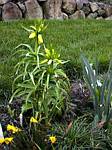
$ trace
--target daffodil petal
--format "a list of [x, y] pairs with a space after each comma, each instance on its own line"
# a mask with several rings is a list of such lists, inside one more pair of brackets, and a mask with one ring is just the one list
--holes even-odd
[[37, 119], [36, 119], [33, 117], [30, 118], [30, 123], [38, 123]]
[[12, 125], [8, 124], [7, 127], [7, 131], [12, 131], [12, 133], [20, 132], [22, 130]]
[[4, 141], [7, 145], [8, 144], [12, 142], [13, 141], [13, 137], [9, 137], [11, 138], [5, 138]]
[[4, 138], [0, 138], [0, 144], [3, 144], [5, 142]]

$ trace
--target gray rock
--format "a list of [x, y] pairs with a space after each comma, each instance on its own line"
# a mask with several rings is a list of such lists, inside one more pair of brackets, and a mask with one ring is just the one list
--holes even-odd
[[28, 0], [25, 2], [26, 10], [26, 18], [32, 19], [33, 18], [38, 18], [42, 19], [43, 17], [43, 12], [41, 7], [38, 3], [37, 0]]
[[43, 5], [44, 18], [49, 19], [53, 19], [54, 17], [54, 0], [47, 0]]
[[69, 16], [70, 19], [85, 19], [85, 13], [81, 10], [77, 10], [75, 13]]
[[90, 1], [90, 5], [92, 12], [93, 12], [97, 11], [99, 8], [98, 4], [94, 2], [95, 3], [91, 3]]
[[2, 20], [2, 7], [0, 7], [0, 20]]
[[106, 8], [105, 7], [105, 4], [100, 2], [98, 2], [98, 6], [102, 9]]
[[73, 19], [84, 18], [86, 17], [90, 19], [96, 18], [98, 20], [104, 18], [106, 18], [106, 20], [111, 20], [112, 12], [112, 5], [107, 3], [108, 4], [106, 4], [102, 2], [93, 2], [89, 2], [89, 0], [0, 0], [0, 20], [8, 20], [25, 18], [25, 17], [30, 19], [33, 18], [40, 18], [42, 19], [43, 17], [49, 19], [69, 19], [67, 18]]
[[44, 2], [48, 0], [46, 0], [36, 0], [39, 2]]
[[55, 19], [53, 18], [58, 19], [62, 18], [61, 5], [62, 7], [62, 0], [48, 0], [43, 4], [44, 18], [49, 19]]
[[108, 17], [104, 20], [112, 20], [112, 15]]
[[17, 4], [21, 10], [23, 14], [24, 13], [25, 15], [26, 9], [26, 8], [24, 4], [25, 3], [22, 3], [18, 2]]
[[112, 15], [112, 6], [107, 5], [105, 9], [106, 15], [108, 17]]
[[84, 4], [81, 10], [83, 10], [86, 16], [91, 12], [90, 6], [88, 2], [87, 4]]
[[62, 2], [62, 0], [54, 0], [54, 18], [57, 19], [62, 19], [63, 18], [61, 10]]
[[77, 8], [78, 10], [82, 9], [82, 8], [84, 4], [88, 4], [90, 2], [87, 0], [76, 0]]
[[4, 4], [3, 7], [2, 16], [3, 20], [7, 21], [10, 20], [21, 19], [22, 17], [22, 13], [20, 9], [19, 9], [17, 5], [11, 2]]
[[54, 0], [47, 0], [43, 5], [44, 18], [49, 19], [53, 19], [54, 17]]
[[63, 19], [66, 20], [68, 19], [68, 15], [66, 13], [62, 13]]
[[96, 19], [98, 15], [95, 11], [94, 13], [90, 13], [87, 17], [89, 19]]
[[75, 12], [76, 8], [76, 0], [62, 0], [63, 4], [62, 2], [62, 8], [63, 12], [64, 12], [69, 15], [73, 14]]
[[96, 20], [102, 20], [104, 18], [102, 17], [97, 17]]
[[10, 2], [10, 0], [0, 0], [0, 5], [2, 5], [8, 2]]
[[100, 8], [98, 11], [98, 16], [103, 16], [104, 18], [106, 14], [105, 10]]

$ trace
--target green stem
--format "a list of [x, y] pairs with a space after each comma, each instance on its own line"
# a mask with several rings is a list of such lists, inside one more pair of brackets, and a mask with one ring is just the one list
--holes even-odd
[[52, 150], [56, 150], [55, 149], [53, 145], [54, 144], [51, 144], [52, 148]]
[[35, 44], [35, 52], [37, 52], [38, 44], [38, 39], [37, 38], [39, 37], [36, 37]]

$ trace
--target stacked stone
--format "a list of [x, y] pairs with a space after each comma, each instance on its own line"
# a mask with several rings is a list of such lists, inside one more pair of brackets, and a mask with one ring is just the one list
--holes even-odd
[[112, 18], [112, 4], [108, 4], [97, 2], [91, 2], [88, 0], [0, 0], [0, 20], [6, 21], [11, 20], [26, 18], [28, 19], [37, 18], [44, 19], [42, 18], [49, 19], [80, 19], [78, 18], [86, 19], [84, 18], [93, 19], [102, 19], [111, 20]]

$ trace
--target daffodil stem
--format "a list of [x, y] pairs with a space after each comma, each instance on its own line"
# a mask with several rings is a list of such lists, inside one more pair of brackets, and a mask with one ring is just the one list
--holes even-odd
[[52, 148], [52, 150], [56, 150], [55, 149], [53, 145], [54, 144], [51, 144]]

